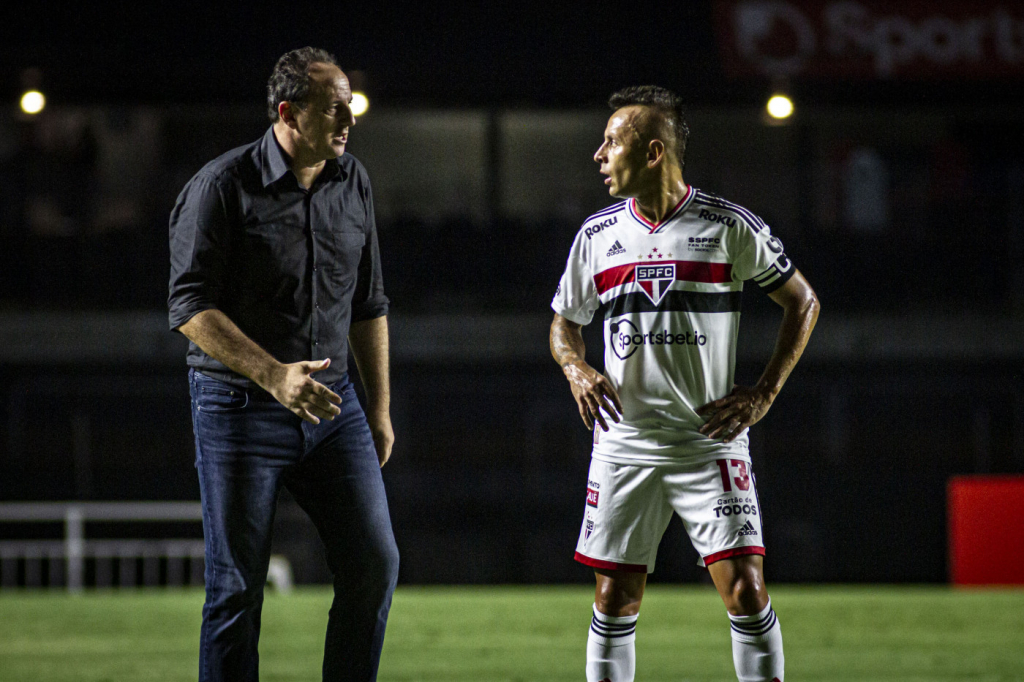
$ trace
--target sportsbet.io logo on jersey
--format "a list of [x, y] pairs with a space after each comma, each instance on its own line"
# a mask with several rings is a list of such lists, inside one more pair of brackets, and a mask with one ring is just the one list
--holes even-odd
[[704, 346], [707, 342], [707, 336], [696, 330], [688, 331], [684, 333], [673, 333], [667, 330], [642, 333], [633, 322], [627, 319], [621, 319], [610, 323], [609, 327], [610, 333], [609, 343], [616, 356], [624, 360], [636, 353], [639, 348], [650, 345], [667, 346], [675, 345], [682, 346]]

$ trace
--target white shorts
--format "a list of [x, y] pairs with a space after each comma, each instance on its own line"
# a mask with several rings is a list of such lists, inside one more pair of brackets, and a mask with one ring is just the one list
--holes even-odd
[[700, 465], [632, 466], [592, 460], [588, 480], [585, 514], [575, 554], [576, 561], [598, 568], [652, 573], [654, 569], [657, 548], [674, 511], [680, 516], [693, 545], [701, 557], [700, 564], [705, 566], [725, 558], [753, 554], [763, 555], [761, 511], [749, 462], [738, 459], [721, 459]]

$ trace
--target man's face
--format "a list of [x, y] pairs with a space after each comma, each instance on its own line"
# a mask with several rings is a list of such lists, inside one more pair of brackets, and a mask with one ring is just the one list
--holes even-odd
[[639, 116], [642, 112], [641, 107], [631, 106], [616, 110], [610, 118], [605, 130], [604, 141], [593, 158], [600, 164], [600, 172], [607, 176], [605, 183], [609, 188], [610, 195], [625, 198], [637, 195], [638, 183], [642, 184], [643, 172], [646, 168], [647, 162], [646, 149], [638, 133]]
[[356, 123], [350, 108], [352, 96], [349, 82], [345, 74], [337, 66], [329, 64], [314, 64], [310, 71], [311, 85], [307, 101], [293, 108], [300, 135], [299, 141], [313, 157], [322, 160], [339, 157], [344, 153], [350, 127]]

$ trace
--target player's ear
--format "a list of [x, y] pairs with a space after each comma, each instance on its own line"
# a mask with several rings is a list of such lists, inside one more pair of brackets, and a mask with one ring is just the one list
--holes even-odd
[[654, 139], [649, 142], [647, 157], [648, 167], [653, 167], [658, 164], [665, 155], [666, 151], [664, 143], [658, 139]]

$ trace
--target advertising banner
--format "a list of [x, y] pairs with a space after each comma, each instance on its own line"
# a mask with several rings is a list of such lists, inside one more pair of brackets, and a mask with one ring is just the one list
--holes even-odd
[[1024, 6], [1018, 2], [983, 0], [971, 2], [944, 0], [849, 0], [822, 2], [811, 0], [717, 0], [714, 5], [715, 33], [726, 74], [732, 77], [757, 76], [864, 79], [964, 80], [973, 79], [1010, 79], [1024, 81]]

